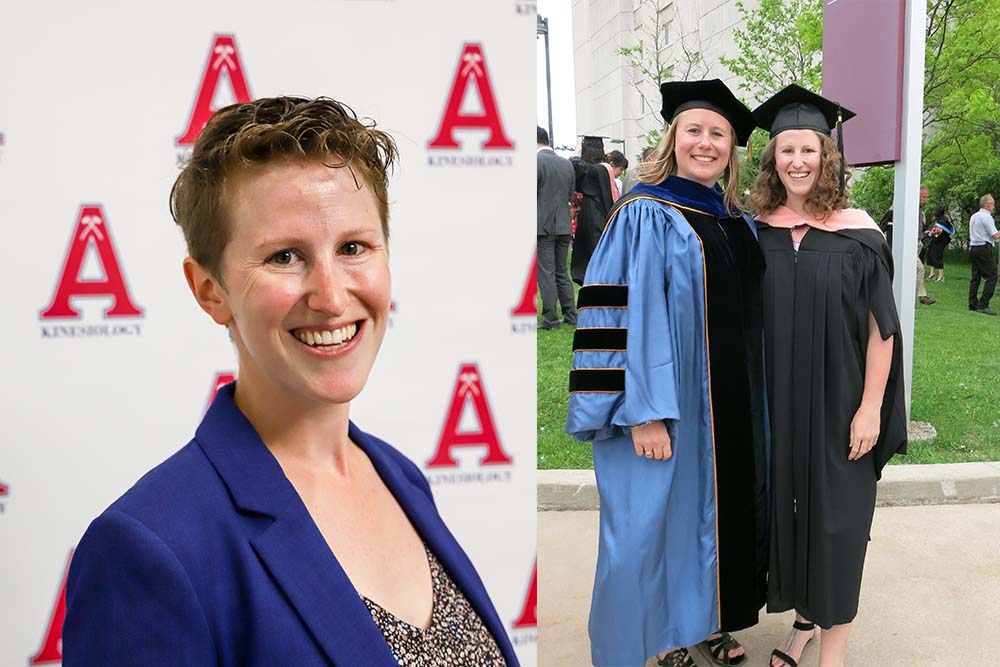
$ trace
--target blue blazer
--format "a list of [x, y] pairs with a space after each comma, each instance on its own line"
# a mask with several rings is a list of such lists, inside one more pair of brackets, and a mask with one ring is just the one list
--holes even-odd
[[[234, 383], [221, 389], [190, 443], [147, 474], [91, 524], [75, 552], [68, 577], [63, 642], [63, 666], [252, 666], [317, 665], [391, 667], [398, 665], [370, 613], [333, 554], [290, 482], [233, 400]], [[427, 481], [417, 467], [392, 447], [350, 424], [349, 436], [361, 447], [414, 526], [489, 629], [511, 667], [519, 664], [503, 625], [475, 569], [437, 512]]]

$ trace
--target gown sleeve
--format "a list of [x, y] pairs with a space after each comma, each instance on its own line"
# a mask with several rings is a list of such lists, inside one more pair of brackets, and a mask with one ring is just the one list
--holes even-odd
[[623, 434], [627, 426], [654, 420], [675, 420], [679, 413], [667, 293], [670, 288], [670, 218], [661, 204], [638, 199], [623, 206], [609, 224], [591, 259], [578, 302], [578, 328], [574, 337], [574, 364], [570, 376], [570, 396], [567, 432], [580, 441], [595, 442]]
[[869, 311], [874, 315], [882, 340], [893, 339], [892, 360], [881, 407], [880, 434], [873, 451], [873, 457], [877, 477], [880, 478], [882, 470], [893, 454], [906, 454], [907, 432], [903, 375], [901, 327], [892, 290], [892, 259], [887, 247], [883, 242], [881, 252], [868, 250], [864, 292]]
[[63, 666], [71, 667], [144, 665], [150, 667], [182, 666], [199, 667], [216, 664], [216, 652], [206, 619], [188, 575], [172, 551], [157, 535], [136, 519], [122, 512], [108, 510], [92, 523], [73, 556], [67, 584], [67, 608], [63, 632]]

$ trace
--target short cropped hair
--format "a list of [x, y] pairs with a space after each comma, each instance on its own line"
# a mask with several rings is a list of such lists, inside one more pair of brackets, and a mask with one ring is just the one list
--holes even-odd
[[549, 146], [549, 137], [548, 133], [545, 129], [540, 126], [537, 126], [537, 144], [542, 145]]
[[985, 208], [989, 203], [994, 201], [993, 195], [989, 194], [985, 194], [980, 198], [979, 202], [980, 208]]
[[359, 174], [372, 190], [376, 200], [384, 237], [388, 242], [388, 175], [398, 156], [396, 144], [388, 134], [377, 129], [370, 119], [360, 120], [351, 108], [333, 99], [322, 97], [314, 99], [287, 96], [259, 99], [249, 103], [232, 104], [215, 112], [197, 138], [191, 156], [174, 183], [170, 197], [171, 216], [183, 231], [189, 255], [221, 282], [222, 256], [231, 232], [227, 196], [231, 194], [230, 186], [239, 176], [271, 165], [293, 162], [314, 162], [333, 168], [348, 167], [360, 190]]

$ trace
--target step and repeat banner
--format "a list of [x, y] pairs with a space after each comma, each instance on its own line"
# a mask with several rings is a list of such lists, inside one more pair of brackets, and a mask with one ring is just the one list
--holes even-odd
[[234, 351], [225, 332], [198, 308], [183, 278], [184, 241], [167, 208], [170, 188], [207, 118], [220, 106], [273, 95], [328, 96], [346, 103], [395, 137], [402, 157], [390, 183], [393, 288], [390, 326], [367, 387], [352, 405], [352, 419], [362, 428], [392, 443], [423, 468], [445, 520], [475, 563], [525, 665], [535, 665], [535, 524], [534, 89], [534, 3], [505, 0], [348, 0], [264, 2], [77, 3], [65, 1], [7, 6], [0, 27], [0, 202], [3, 325], [0, 358], [3, 433], [0, 451], [0, 665], [60, 664], [65, 575], [76, 544], [91, 520], [146, 472], [188, 442], [218, 387], [239, 375]]

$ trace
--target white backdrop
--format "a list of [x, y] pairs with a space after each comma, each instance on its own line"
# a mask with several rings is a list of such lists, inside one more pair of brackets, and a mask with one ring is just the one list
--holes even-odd
[[[191, 439], [220, 374], [237, 372], [235, 356], [224, 332], [197, 308], [182, 277], [183, 238], [168, 213], [168, 193], [187, 148], [178, 142], [198, 108], [199, 91], [212, 109], [250, 96], [324, 95], [346, 102], [397, 138], [402, 158], [390, 185], [394, 307], [390, 328], [368, 386], [354, 404], [351, 416], [361, 427], [393, 443], [424, 468], [446, 521], [475, 562], [525, 665], [535, 665], [535, 343], [531, 265], [534, 255], [534, 4], [509, 0], [288, 0], [282, 3], [177, 1], [168, 3], [60, 2], [7, 5], [0, 22], [0, 198], [3, 325], [0, 352], [3, 433], [0, 457], [0, 665], [59, 664], [62, 584], [72, 550], [90, 521], [144, 473]], [[75, 318], [54, 303], [60, 278], [74, 247], [85, 255], [78, 274], [65, 277]], [[114, 315], [112, 296], [79, 294], [96, 286], [96, 291], [126, 290], [115, 310], [134, 305], [142, 315]], [[432, 146], [446, 117], [458, 123], [450, 133], [458, 147]], [[457, 85], [458, 104], [448, 116], [447, 105]], [[528, 284], [530, 305], [518, 309]]]

